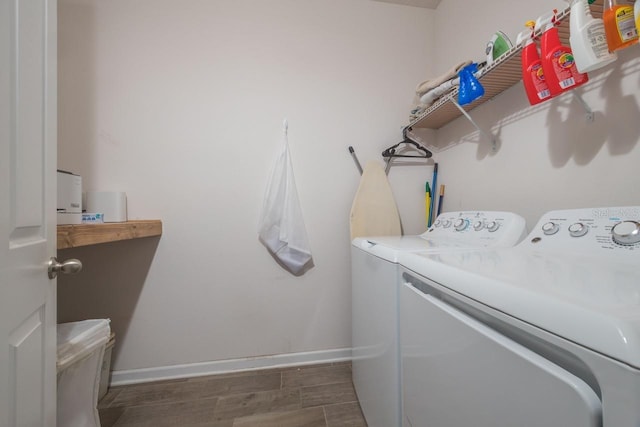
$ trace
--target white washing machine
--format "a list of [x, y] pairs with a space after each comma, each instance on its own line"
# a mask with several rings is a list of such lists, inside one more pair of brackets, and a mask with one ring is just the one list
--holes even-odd
[[369, 427], [397, 427], [401, 425], [400, 366], [398, 333], [398, 289], [400, 277], [397, 261], [400, 253], [418, 251], [433, 253], [483, 248], [513, 246], [525, 236], [526, 230], [524, 219], [516, 214], [504, 212], [454, 212], [441, 214], [430, 229], [420, 236], [355, 238], [352, 243], [352, 313], [353, 381], [363, 412]]
[[526, 239], [514, 248], [447, 254], [401, 254], [403, 283], [400, 292], [401, 353], [404, 427], [469, 427], [640, 427], [640, 206], [553, 211], [544, 215]]

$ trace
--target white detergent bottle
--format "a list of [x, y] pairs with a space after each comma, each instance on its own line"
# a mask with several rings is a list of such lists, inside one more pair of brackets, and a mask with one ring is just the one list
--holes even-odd
[[613, 62], [617, 59], [617, 54], [609, 52], [605, 31], [604, 23], [602, 19], [597, 19], [592, 16], [588, 0], [570, 0], [571, 7], [570, 16], [570, 44], [573, 54], [576, 66], [580, 73], [586, 73], [603, 67]]

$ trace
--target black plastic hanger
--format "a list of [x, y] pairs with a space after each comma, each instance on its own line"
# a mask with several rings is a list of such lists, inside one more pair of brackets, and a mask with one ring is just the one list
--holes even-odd
[[[388, 148], [382, 152], [382, 156], [386, 158], [402, 157], [407, 158], [428, 158], [432, 157], [432, 153], [423, 146], [412, 140], [408, 138], [406, 132], [403, 132], [404, 140]], [[396, 148], [402, 144], [409, 144], [415, 146], [413, 147], [422, 153], [418, 155], [412, 155], [396, 154]]]

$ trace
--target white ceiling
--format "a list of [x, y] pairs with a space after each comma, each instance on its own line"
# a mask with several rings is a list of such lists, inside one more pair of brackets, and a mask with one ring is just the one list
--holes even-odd
[[372, 0], [375, 1], [384, 2], [410, 6], [421, 7], [431, 9], [436, 9], [441, 0]]

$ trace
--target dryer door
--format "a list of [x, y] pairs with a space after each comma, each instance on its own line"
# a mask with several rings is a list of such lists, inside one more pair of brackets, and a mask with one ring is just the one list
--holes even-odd
[[504, 336], [475, 319], [408, 283], [403, 283], [400, 292], [400, 317], [403, 402], [403, 427], [438, 426], [443, 427], [597, 427], [602, 425], [600, 398], [584, 381], [534, 352]]
[[352, 362], [353, 382], [364, 415], [369, 427], [399, 427], [401, 423], [399, 350], [398, 337], [398, 265], [352, 246], [352, 337], [353, 357]]

